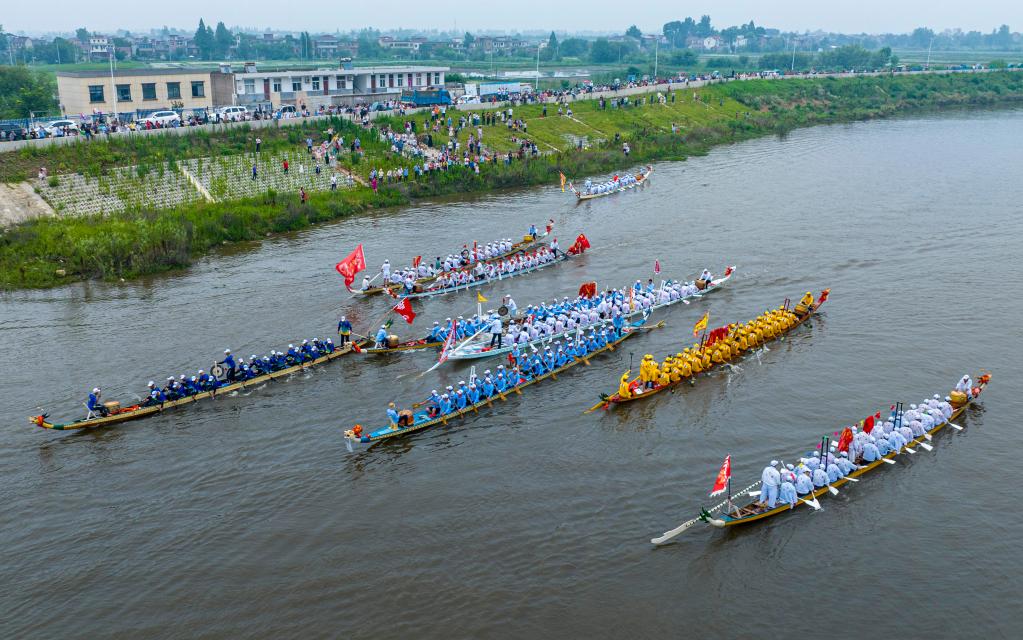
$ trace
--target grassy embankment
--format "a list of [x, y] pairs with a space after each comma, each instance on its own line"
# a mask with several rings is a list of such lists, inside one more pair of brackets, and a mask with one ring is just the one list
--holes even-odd
[[[0, 284], [3, 288], [46, 287], [76, 279], [129, 277], [188, 265], [193, 258], [225, 242], [257, 239], [268, 233], [300, 229], [311, 223], [348, 216], [370, 208], [402, 204], [415, 197], [526, 185], [556, 183], [559, 170], [571, 178], [634, 167], [642, 163], [706, 153], [713, 146], [811, 125], [880, 117], [946, 106], [1017, 104], [1023, 102], [1023, 73], [997, 73], [836, 79], [737, 82], [701, 89], [695, 101], [692, 91], [676, 91], [676, 102], [601, 110], [593, 100], [573, 103], [573, 118], [556, 116], [556, 107], [548, 106], [548, 117], [540, 118], [540, 106], [515, 107], [515, 117], [528, 121], [528, 133], [510, 131], [502, 123], [485, 127], [484, 143], [503, 152], [518, 148], [514, 138], [534, 139], [544, 155], [506, 165], [486, 165], [479, 176], [460, 167], [406, 183], [383, 186], [378, 194], [360, 187], [348, 191], [312, 194], [308, 204], [300, 204], [295, 194], [267, 193], [260, 197], [161, 211], [133, 211], [93, 218], [55, 218], [30, 221], [0, 235]], [[251, 149], [252, 131], [234, 130], [224, 132], [145, 137], [108, 143], [16, 152], [0, 156], [0, 179], [11, 182], [45, 163], [53, 174], [66, 171], [103, 171], [110, 167], [220, 154], [242, 154]], [[366, 131], [360, 132], [368, 154], [358, 163], [346, 155], [343, 162], [364, 176], [372, 166], [388, 169], [411, 162], [391, 154]], [[292, 147], [329, 125], [311, 123], [289, 128], [259, 130], [265, 147]], [[631, 145], [632, 155], [625, 160], [614, 134]], [[588, 147], [580, 152], [573, 143], [583, 137]], [[434, 134], [434, 144], [446, 142], [447, 136]], [[462, 143], [475, 127], [460, 132]], [[422, 131], [424, 114], [414, 116]], [[681, 128], [673, 135], [673, 122]]]

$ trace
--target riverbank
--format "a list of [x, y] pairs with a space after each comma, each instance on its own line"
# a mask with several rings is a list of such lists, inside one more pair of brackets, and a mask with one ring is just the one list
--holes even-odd
[[[557, 116], [557, 105], [548, 104], [545, 118], [540, 105], [515, 106], [513, 119], [525, 122], [525, 131], [499, 122], [482, 125], [484, 145], [503, 155], [516, 152], [526, 140], [542, 153], [481, 166], [479, 172], [458, 165], [395, 184], [383, 184], [377, 193], [363, 186], [337, 192], [313, 193], [304, 205], [296, 194], [268, 193], [263, 196], [154, 211], [132, 210], [100, 217], [40, 219], [20, 224], [0, 235], [0, 284], [4, 289], [53, 286], [75, 280], [127, 278], [187, 266], [195, 257], [225, 243], [255, 239], [375, 208], [400, 205], [418, 197], [557, 182], [559, 172], [578, 181], [589, 175], [629, 169], [654, 160], [680, 160], [719, 145], [811, 125], [875, 118], [951, 106], [997, 106], [1023, 103], [1023, 73], [990, 73], [732, 82], [694, 90], [682, 89], [652, 95], [641, 105], [615, 106], [589, 101], [571, 102], [572, 115]], [[364, 142], [365, 157], [344, 157], [345, 167], [364, 175], [372, 168], [414, 167], [414, 160], [390, 152], [374, 131], [356, 129]], [[82, 164], [103, 170], [130, 156], [135, 163], [150, 162], [165, 150], [140, 147], [123, 149], [121, 159], [83, 158], [67, 160], [61, 167], [76, 172]], [[238, 132], [220, 148], [218, 140], [199, 140], [203, 153], [245, 152], [251, 142], [251, 132]], [[269, 144], [301, 145], [305, 135], [320, 134], [321, 123], [283, 132]], [[454, 136], [463, 145], [477, 130], [473, 123]], [[190, 154], [189, 137], [168, 135], [167, 140], [184, 140], [187, 148], [175, 147], [174, 153]], [[434, 133], [434, 146], [448, 142], [447, 130]], [[403, 119], [385, 118], [377, 122], [402, 129]], [[422, 127], [424, 114], [408, 116]], [[624, 141], [631, 147], [628, 158], [621, 152]]]

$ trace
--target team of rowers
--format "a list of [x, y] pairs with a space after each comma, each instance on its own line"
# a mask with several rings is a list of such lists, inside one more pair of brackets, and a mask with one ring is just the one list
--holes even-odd
[[[298, 346], [289, 343], [287, 352], [273, 350], [261, 357], [253, 354], [247, 363], [243, 358], [235, 358], [230, 349], [224, 350], [224, 359], [216, 362], [222, 374], [217, 376], [200, 368], [196, 375], [190, 377], [183, 374], [176, 378], [168, 377], [164, 386], [159, 386], [153, 381], [149, 381], [147, 388], [147, 397], [141, 402], [141, 406], [152, 406], [214, 390], [233, 383], [248, 380], [300, 364], [313, 361], [334, 351], [336, 347], [331, 339], [320, 339], [305, 340]], [[85, 405], [92, 414], [104, 417], [111, 411], [102, 401], [102, 390], [94, 387]]]
[[[515, 249], [515, 244], [511, 238], [504, 238], [479, 246], [475, 244], [472, 248], [464, 244], [459, 254], [450, 254], [444, 258], [437, 256], [432, 265], [418, 260], [414, 265], [400, 269], [393, 269], [389, 260], [385, 260], [377, 275], [371, 278], [368, 274], [364, 276], [361, 287], [363, 291], [369, 290], [377, 276], [381, 277], [386, 285], [403, 285], [409, 280], [414, 281], [434, 277], [442, 274], [467, 268], [477, 263], [493, 260], [512, 253]], [[536, 226], [531, 224], [525, 236], [525, 240], [535, 240], [540, 236]], [[553, 227], [553, 219], [546, 224], [548, 234]]]
[[[530, 253], [523, 253], [495, 262], [478, 261], [473, 268], [462, 269], [441, 274], [427, 289], [427, 291], [437, 291], [454, 288], [472, 283], [491, 280], [508, 276], [556, 261], [559, 254], [557, 240], [551, 242], [550, 248], [542, 247]], [[415, 280], [411, 275], [407, 275], [402, 283], [407, 294], [415, 292]]]
[[[522, 313], [522, 317], [509, 323], [498, 343], [520, 344], [519, 345], [556, 336], [582, 328], [587, 328], [609, 320], [620, 330], [624, 323], [624, 317], [632, 313], [648, 310], [657, 305], [676, 302], [694, 295], [700, 291], [695, 281], [687, 283], [667, 280], [659, 287], [650, 279], [645, 285], [638, 279], [634, 285], [600, 292], [593, 296], [578, 296], [572, 300], [566, 297], [560, 302], [555, 298], [550, 304], [529, 305]], [[459, 340], [473, 336], [483, 329], [485, 320], [465, 323], [460, 316], [455, 338]], [[428, 339], [443, 342], [450, 330], [450, 318], [447, 327], [441, 327], [436, 324]], [[518, 310], [513, 300], [507, 297], [505, 303], [514, 319]], [[712, 275], [705, 269], [701, 278], [710, 283]], [[484, 341], [489, 338], [494, 342], [491, 331], [478, 340]], [[493, 326], [493, 317], [489, 316], [488, 328]]]
[[587, 179], [581, 192], [582, 195], [592, 195], [603, 194], [613, 192], [638, 183], [642, 178], [644, 174], [640, 173], [636, 175], [628, 174], [614, 177], [604, 182], [595, 184], [589, 179]]
[[[628, 399], [641, 394], [646, 390], [675, 384], [692, 377], [716, 365], [730, 361], [746, 351], [754, 349], [786, 332], [800, 321], [800, 316], [785, 307], [767, 311], [746, 324], [729, 325], [728, 335], [710, 344], [697, 343], [674, 356], [668, 355], [660, 365], [651, 354], [646, 354], [641, 361], [638, 379], [631, 380], [631, 368], [621, 376], [618, 395], [621, 399]], [[813, 295], [808, 291], [800, 304], [807, 307], [813, 304]]]
[[923, 436], [935, 426], [947, 422], [954, 411], [948, 396], [944, 401], [936, 394], [918, 404], [911, 404], [909, 410], [899, 413], [892, 411], [891, 417], [883, 423], [873, 424], [868, 428], [851, 427], [853, 436], [846, 450], [838, 451], [835, 442], [825, 451], [809, 452], [795, 464], [784, 464], [774, 460], [763, 470], [760, 499], [756, 504], [758, 508], [767, 510], [775, 508], [779, 504], [795, 507], [799, 499], [818, 489], [829, 486], [858, 469], [894, 452], [900, 452], [913, 440]]
[[[488, 368], [481, 379], [472, 375], [468, 384], [461, 380], [456, 388], [448, 385], [443, 393], [433, 390], [427, 398], [415, 406], [426, 408], [415, 413], [411, 410], [397, 410], [393, 402], [389, 404], [387, 415], [391, 429], [398, 429], [458, 412], [478, 403], [502, 394], [516, 386], [552, 372], [605, 347], [622, 337], [622, 330], [614, 327], [604, 327], [590, 331], [589, 335], [580, 334], [564, 343], [556, 342], [542, 352], [536, 352], [530, 355], [516, 355], [507, 369], [503, 364], [498, 366], [494, 375]], [[352, 429], [356, 436], [363, 432], [359, 424]]]
[[[418, 279], [428, 278], [451, 271], [465, 268], [478, 261], [490, 260], [509, 253], [513, 250], [514, 244], [510, 238], [507, 238], [488, 243], [474, 250], [464, 245], [459, 255], [451, 254], [444, 258], [437, 257], [432, 265], [424, 262], [402, 269], [392, 269], [389, 260], [385, 260], [380, 269], [379, 274], [385, 283], [392, 284], [401, 284], [410, 279], [414, 281]], [[372, 279], [367, 275], [363, 281], [363, 291], [370, 288]]]

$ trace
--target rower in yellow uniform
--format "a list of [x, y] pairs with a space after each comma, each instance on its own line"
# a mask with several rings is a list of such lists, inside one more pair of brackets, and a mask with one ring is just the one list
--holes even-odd
[[630, 388], [630, 380], [631, 370], [627, 370], [621, 377], [618, 392], [619, 397], [626, 399], [632, 398], [632, 394]]

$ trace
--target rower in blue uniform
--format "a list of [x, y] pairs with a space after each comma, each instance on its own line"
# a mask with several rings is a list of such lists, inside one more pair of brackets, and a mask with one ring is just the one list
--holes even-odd
[[351, 322], [346, 319], [346, 316], [341, 316], [337, 328], [337, 332], [340, 337], [339, 345], [343, 347], [351, 338], [352, 328]]
[[398, 412], [395, 407], [395, 404], [392, 402], [388, 404], [386, 412], [389, 422], [389, 426], [393, 429], [397, 428], [399, 417]]
[[156, 386], [154, 381], [150, 381], [148, 384], [149, 396], [143, 401], [142, 406], [149, 406], [162, 404], [168, 400], [161, 389]]
[[225, 349], [224, 354], [225, 354], [225, 358], [217, 363], [224, 365], [227, 369], [226, 374], [226, 379], [233, 380], [235, 376], [236, 368], [236, 363], [231, 353], [230, 349]]
[[95, 387], [89, 395], [87, 403], [87, 408], [92, 413], [104, 417], [109, 413], [107, 409], [102, 403], [100, 399], [101, 395], [101, 390]]

